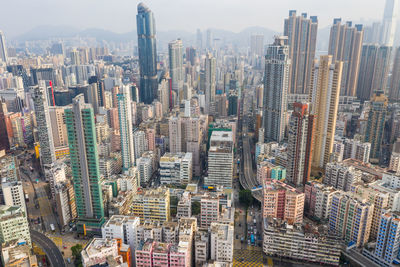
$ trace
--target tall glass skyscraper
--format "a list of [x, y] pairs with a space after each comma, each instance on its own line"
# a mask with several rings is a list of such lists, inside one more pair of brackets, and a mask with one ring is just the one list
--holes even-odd
[[94, 119], [94, 111], [90, 104], [85, 103], [84, 96], [85, 95], [81, 94], [73, 99], [72, 108], [66, 109], [65, 114], [68, 138], [72, 173], [76, 202], [76, 207], [78, 215], [77, 231], [81, 233], [97, 233], [101, 232], [101, 227], [104, 222], [104, 211], [101, 187], [99, 165], [99, 157], [97, 149], [95, 124]]
[[155, 21], [153, 13], [147, 6], [142, 3], [139, 3], [138, 8], [138, 13], [136, 17], [137, 21], [138, 44], [140, 77], [140, 101], [149, 104], [157, 97], [158, 84], [157, 79], [157, 63], [156, 40], [155, 36], [156, 32]]

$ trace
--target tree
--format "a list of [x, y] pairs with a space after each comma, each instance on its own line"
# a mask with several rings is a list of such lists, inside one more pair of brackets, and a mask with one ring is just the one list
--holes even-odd
[[200, 202], [198, 201], [193, 201], [191, 205], [191, 207], [192, 215], [196, 215], [200, 214]]
[[241, 190], [239, 193], [239, 199], [240, 203], [242, 203], [248, 207], [253, 204], [254, 199], [253, 198], [251, 191], [252, 190], [246, 189], [245, 190]]
[[81, 267], [82, 265], [81, 252], [83, 248], [81, 244], [74, 245], [76, 246], [71, 247], [72, 255], [73, 256], [75, 260], [74, 261], [75, 266]]
[[178, 197], [176, 196], [170, 196], [170, 206], [175, 207], [176, 207], [179, 201]]

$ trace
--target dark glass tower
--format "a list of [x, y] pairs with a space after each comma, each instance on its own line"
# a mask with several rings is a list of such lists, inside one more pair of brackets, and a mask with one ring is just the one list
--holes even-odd
[[140, 2], [138, 6], [137, 23], [138, 45], [139, 58], [140, 76], [140, 101], [149, 104], [157, 97], [157, 91], [158, 87], [157, 78], [157, 63], [156, 40], [155, 35], [156, 31], [154, 18], [153, 13], [147, 6]]

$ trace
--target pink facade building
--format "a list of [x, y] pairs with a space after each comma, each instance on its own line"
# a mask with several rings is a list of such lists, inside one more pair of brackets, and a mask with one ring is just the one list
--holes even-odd
[[135, 258], [136, 266], [139, 267], [152, 267], [152, 259], [153, 245], [153, 241], [151, 240], [148, 241], [140, 244], [138, 248], [136, 249], [135, 254]]
[[190, 256], [187, 250], [187, 249], [184, 248], [176, 245], [172, 245], [170, 249], [170, 259], [169, 266], [174, 267], [183, 267], [190, 266]]
[[303, 219], [303, 215], [304, 203], [305, 197], [303, 193], [292, 187], [280, 181], [276, 180], [272, 180], [264, 182], [263, 218], [270, 217], [284, 219], [290, 224], [298, 223], [302, 223]]
[[156, 242], [150, 239], [144, 243], [141, 243], [135, 253], [135, 261], [137, 267], [184, 267], [191, 266], [191, 259], [190, 254], [191, 252], [188, 248], [187, 244], [182, 244], [182, 240], [178, 245], [173, 245], [169, 243]]
[[210, 196], [208, 195], [204, 197], [203, 196], [200, 202], [201, 209], [200, 216], [200, 226], [203, 228], [208, 228], [211, 224], [213, 222], [217, 222], [219, 218], [219, 198], [215, 196]]
[[109, 110], [110, 126], [111, 128], [115, 130], [119, 130], [120, 129], [119, 122], [118, 108], [112, 108], [110, 109]]
[[147, 128], [146, 131], [146, 137], [148, 144], [148, 150], [153, 151], [155, 150], [155, 136], [156, 134], [155, 129], [151, 128]]
[[165, 267], [170, 266], [169, 263], [169, 252], [171, 244], [167, 243], [155, 242], [153, 242], [152, 259], [152, 266], [155, 267]]

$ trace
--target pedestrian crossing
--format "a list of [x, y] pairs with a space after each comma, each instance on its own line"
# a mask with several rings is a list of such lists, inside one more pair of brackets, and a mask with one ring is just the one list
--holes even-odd
[[234, 254], [233, 265], [234, 266], [248, 267], [263, 266], [263, 258], [262, 251], [258, 250], [234, 250]]

